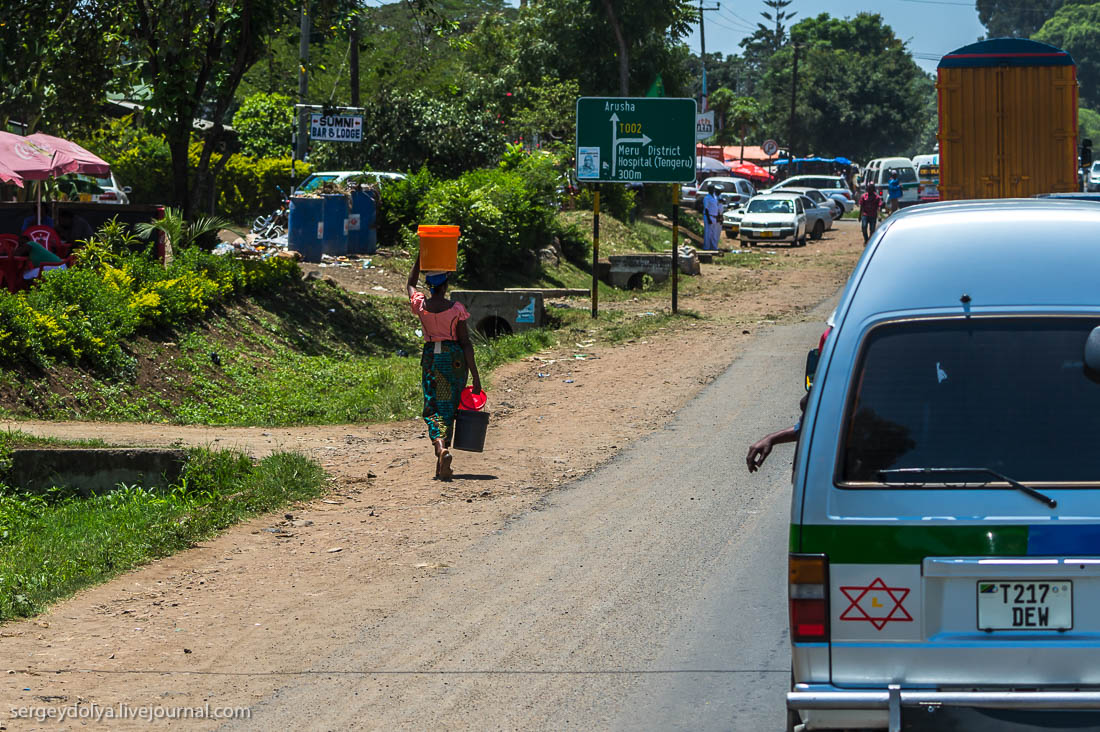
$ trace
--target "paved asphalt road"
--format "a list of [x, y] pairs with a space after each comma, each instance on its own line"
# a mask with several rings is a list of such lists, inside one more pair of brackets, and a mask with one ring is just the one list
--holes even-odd
[[563, 490], [457, 558], [398, 612], [361, 631], [356, 642], [333, 650], [312, 674], [300, 676], [254, 707], [251, 721], [234, 723], [225, 729], [672, 730], [782, 731], [785, 718], [783, 699], [789, 680], [785, 573], [792, 445], [778, 447], [760, 473], [748, 475], [743, 460], [749, 443], [796, 420], [805, 351], [816, 344], [832, 301], [816, 309], [805, 323], [772, 327], [753, 340], [738, 360], [661, 430], [629, 447], [603, 468]]

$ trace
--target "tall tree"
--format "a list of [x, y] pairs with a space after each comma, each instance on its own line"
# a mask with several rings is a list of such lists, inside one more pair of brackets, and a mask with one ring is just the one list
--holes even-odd
[[[926, 120], [926, 101], [933, 82], [921, 71], [894, 32], [877, 14], [861, 13], [853, 18], [837, 19], [825, 14], [803, 20], [791, 28], [791, 38], [800, 45], [799, 82], [797, 92], [795, 143], [798, 149], [825, 155], [843, 155], [858, 159], [905, 151], [917, 142]], [[789, 44], [771, 58], [763, 83], [765, 130], [781, 139], [787, 139], [793, 49]]]
[[[627, 94], [644, 94], [659, 72], [662, 76], [668, 94], [679, 94], [687, 83], [683, 63], [687, 52], [680, 41], [691, 31], [691, 24], [697, 17], [697, 8], [688, 0], [610, 0], [611, 16], [602, 0], [541, 0], [520, 11], [519, 21], [509, 28], [515, 44], [514, 70], [519, 79], [538, 80], [545, 76], [578, 80], [582, 94], [622, 94], [623, 48], [626, 48]], [[616, 40], [610, 17], [615, 17], [623, 38], [622, 47]]]
[[[640, 45], [645, 36], [650, 34], [667, 35], [677, 39], [687, 35], [690, 23], [696, 19], [697, 12], [689, 0], [598, 0], [599, 7], [605, 15], [618, 49], [616, 56], [618, 69], [619, 94], [626, 97], [630, 92], [631, 53], [633, 48]], [[791, 0], [772, 0], [782, 2]], [[595, 6], [597, 0], [591, 0]]]
[[97, 115], [113, 82], [123, 76], [116, 67], [124, 36], [123, 16], [117, 4], [103, 0], [7, 0], [0, 15], [0, 130], [10, 121], [21, 122], [30, 133], [41, 126], [56, 131], [70, 125], [90, 122]]
[[730, 105], [726, 122], [729, 127], [736, 132], [737, 138], [740, 142], [740, 159], [744, 160], [744, 148], [747, 135], [758, 129], [762, 121], [762, 108], [754, 97], [734, 97]]
[[[236, 91], [246, 71], [261, 55], [271, 29], [279, 17], [281, 3], [275, 0], [132, 0], [130, 8], [140, 49], [142, 78], [151, 90], [147, 121], [165, 136], [171, 153], [174, 198], [186, 217], [190, 217], [196, 203], [204, 198], [203, 193], [213, 190], [213, 177], [218, 172], [210, 169], [211, 157], [223, 139], [225, 121]], [[194, 121], [203, 117], [212, 123], [203, 134], [202, 144], [192, 178], [189, 155]]]
[[765, 7], [771, 8], [771, 12], [762, 10], [761, 14], [773, 27], [758, 22], [758, 31], [764, 34], [770, 34], [774, 44], [772, 51], [776, 51], [784, 43], [786, 36], [786, 27], [783, 23], [792, 19], [797, 13], [793, 11], [789, 12], [785, 9], [791, 4], [792, 0], [764, 0]]
[[1082, 100], [1085, 106], [1100, 107], [1100, 38], [1100, 4], [1067, 4], [1059, 9], [1034, 35], [1034, 39], [1048, 43], [1068, 51], [1076, 62]]
[[1029, 37], [1044, 25], [1067, 0], [1028, 0], [1024, 3], [1020, 0], [975, 0], [980, 22], [986, 27], [989, 37]]

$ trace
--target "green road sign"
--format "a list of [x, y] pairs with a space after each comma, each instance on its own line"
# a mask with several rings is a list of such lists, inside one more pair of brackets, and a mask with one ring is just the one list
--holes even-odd
[[577, 100], [576, 164], [578, 181], [585, 182], [658, 183], [689, 183], [695, 181], [696, 101], [685, 98], [604, 98], [586, 97]]

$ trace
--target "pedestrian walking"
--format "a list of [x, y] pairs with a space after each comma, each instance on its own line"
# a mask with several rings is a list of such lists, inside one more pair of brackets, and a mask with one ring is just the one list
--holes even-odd
[[896, 170], [891, 170], [888, 183], [887, 198], [887, 209], [888, 215], [893, 213], [899, 210], [902, 196], [902, 187]]
[[877, 192], [874, 183], [868, 183], [865, 192], [859, 199], [860, 220], [862, 233], [865, 245], [873, 234], [877, 226], [879, 212], [883, 205], [882, 199]]
[[416, 289], [420, 273], [420, 263], [418, 255], [406, 283], [411, 309], [421, 320], [424, 343], [421, 360], [424, 407], [422, 413], [436, 456], [436, 478], [449, 481], [453, 475], [450, 449], [455, 417], [462, 391], [465, 387], [468, 373], [472, 376], [472, 384], [475, 394], [482, 391], [473, 348], [465, 321], [471, 316], [463, 305], [446, 299], [448, 272], [427, 272], [424, 277], [432, 295], [427, 297]]
[[708, 187], [703, 203], [704, 227], [704, 250], [718, 250], [718, 244], [721, 231], [721, 214], [722, 208], [714, 191], [714, 185]]

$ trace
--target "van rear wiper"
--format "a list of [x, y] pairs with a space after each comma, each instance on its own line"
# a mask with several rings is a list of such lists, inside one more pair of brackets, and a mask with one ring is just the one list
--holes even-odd
[[[989, 475], [1038, 500], [1053, 508], [1057, 507], [1057, 501], [1036, 490], [992, 469], [983, 467], [926, 467], [924, 468], [904, 468], [880, 470], [877, 474], [880, 478], [892, 476], [927, 476], [947, 474], [974, 473]], [[908, 485], [920, 485], [925, 484], [929, 481], [917, 480], [905, 480], [901, 483]], [[982, 484], [988, 486], [988, 481]]]

